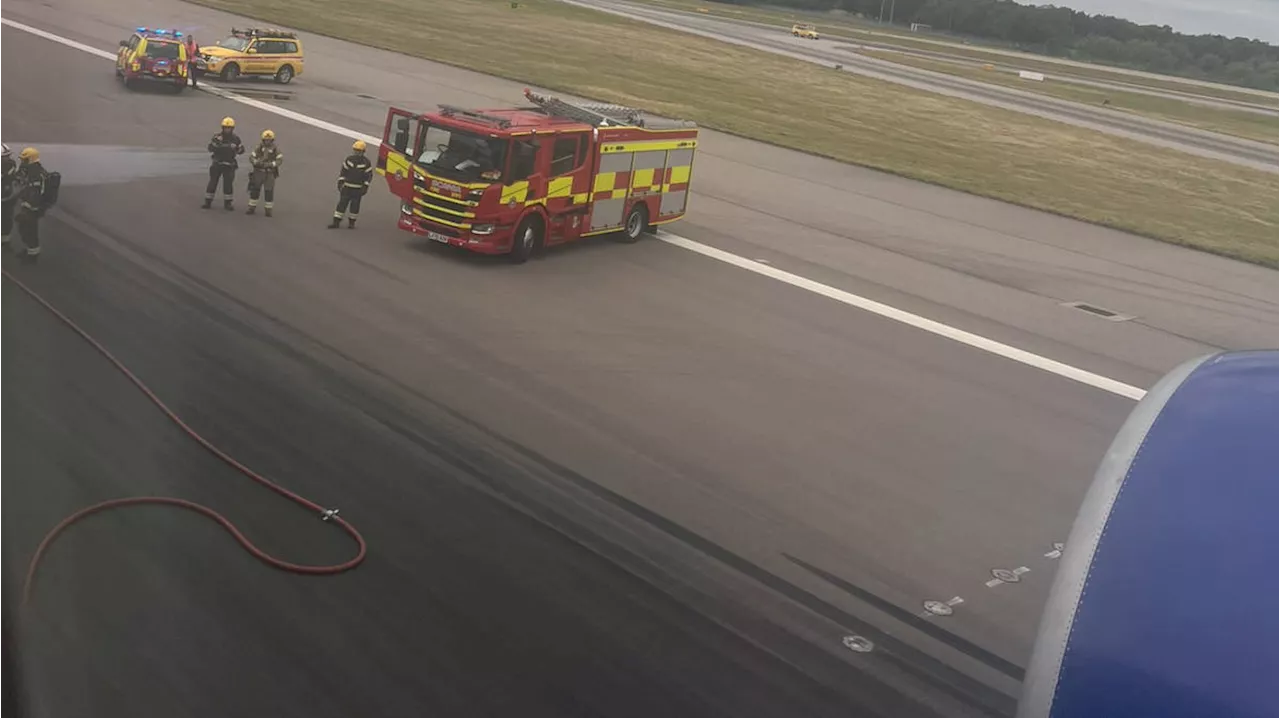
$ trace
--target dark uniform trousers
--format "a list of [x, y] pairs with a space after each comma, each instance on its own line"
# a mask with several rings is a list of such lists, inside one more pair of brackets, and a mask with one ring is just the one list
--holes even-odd
[[334, 220], [341, 220], [345, 215], [352, 223], [359, 216], [362, 198], [368, 189], [362, 184], [353, 186], [344, 182], [339, 189], [339, 199], [334, 214]]
[[214, 161], [209, 168], [209, 179], [206, 189], [206, 200], [211, 202], [215, 196], [220, 178], [221, 180], [224, 203], [230, 204], [233, 198], [233, 187], [237, 166], [234, 162], [230, 163]]
[[40, 254], [39, 224], [40, 210], [24, 202], [17, 206], [15, 220], [19, 233], [20, 242], [19, 253], [24, 253], [29, 256], [35, 256]]

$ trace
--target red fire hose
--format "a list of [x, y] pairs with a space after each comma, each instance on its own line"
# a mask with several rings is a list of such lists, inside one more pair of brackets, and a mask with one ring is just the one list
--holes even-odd
[[187, 500], [169, 497], [133, 497], [112, 499], [85, 508], [65, 518], [44, 537], [31, 559], [23, 585], [22, 602], [26, 605], [41, 559], [54, 541], [72, 525], [93, 514], [120, 507], [153, 504], [177, 507], [200, 513], [218, 523], [252, 556], [274, 568], [293, 573], [311, 575], [332, 575], [351, 570], [363, 562], [367, 551], [366, 542], [357, 529], [339, 516], [336, 509], [328, 509], [263, 477], [211, 443], [187, 424], [172, 410], [141, 380], [104, 346], [68, 317], [7, 271], [0, 270], [4, 278], [10, 281], [64, 323], [105, 357], [177, 426], [207, 451], [248, 478], [316, 514], [323, 521], [338, 525], [357, 545], [356, 555], [343, 563], [330, 565], [302, 565], [282, 560], [268, 554], [257, 547], [227, 518], [210, 508]]

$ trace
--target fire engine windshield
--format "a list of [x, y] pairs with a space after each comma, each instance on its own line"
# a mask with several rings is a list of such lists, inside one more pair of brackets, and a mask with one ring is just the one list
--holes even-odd
[[229, 49], [235, 51], [244, 51], [248, 46], [250, 40], [237, 36], [230, 36], [216, 42], [217, 46]]
[[508, 140], [490, 137], [435, 125], [428, 125], [423, 136], [417, 162], [436, 174], [465, 182], [496, 181], [500, 179], [506, 160]]

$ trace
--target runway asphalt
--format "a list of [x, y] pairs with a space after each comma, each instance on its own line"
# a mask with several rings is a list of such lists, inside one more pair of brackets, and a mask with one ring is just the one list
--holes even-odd
[[[1064, 536], [1099, 457], [1133, 403], [658, 243], [585, 242], [518, 267], [432, 249], [395, 229], [392, 197], [375, 187], [357, 231], [325, 232], [343, 138], [208, 94], [130, 94], [112, 81], [110, 62], [4, 27], [4, 142], [47, 147], [51, 167], [104, 180], [102, 161], [122, 146], [140, 150], [115, 181], [76, 184], [46, 223], [47, 250], [38, 267], [9, 267], [96, 334], [233, 455], [347, 515], [370, 539], [369, 564], [339, 578], [310, 580], [267, 572], [199, 519], [141, 508], [84, 524], [56, 548], [40, 581], [28, 647], [47, 715], [94, 714], [394, 714], [408, 706], [434, 714], [955, 715], [1008, 712], [1053, 567], [1043, 555]], [[1179, 361], [1216, 347], [1275, 346], [1275, 272], [706, 132], [685, 236], [1143, 387]], [[6, 285], [4, 303], [8, 509], [5, 591], [42, 532], [71, 509], [108, 496], [161, 492], [206, 499], [244, 522], [248, 533], [295, 559], [344, 559], [346, 543], [225, 471], [179, 437], [77, 340]], [[518, 98], [516, 85], [323, 38], [308, 38], [308, 69], [282, 107], [377, 134], [387, 105], [503, 105]], [[205, 174], [192, 158], [227, 113], [248, 138], [271, 126], [287, 155], [274, 219], [198, 210]], [[165, 0], [12, 2], [3, 16], [109, 51], [139, 19], [209, 32], [241, 20]], [[1077, 298], [1139, 316], [1114, 324], [1058, 305]], [[1019, 584], [985, 588], [991, 568], [1025, 565], [1033, 570]], [[923, 600], [966, 599], [945, 619], [918, 617]], [[850, 633], [874, 638], [876, 651], [857, 655], [840, 643]], [[58, 689], [70, 676], [85, 683], [83, 694]]]
[[570, 4], [591, 8], [673, 29], [714, 38], [828, 66], [839, 64], [847, 71], [910, 87], [999, 107], [1179, 150], [1273, 172], [1277, 172], [1277, 147], [1273, 145], [1216, 133], [1100, 107], [1050, 97], [1009, 87], [967, 79], [857, 54], [855, 43], [841, 39], [801, 40], [787, 35], [784, 28], [765, 27], [714, 17], [613, 0], [563, 0]]

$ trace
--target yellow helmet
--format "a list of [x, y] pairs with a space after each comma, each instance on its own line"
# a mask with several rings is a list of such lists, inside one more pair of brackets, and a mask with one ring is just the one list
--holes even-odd
[[268, 129], [261, 132], [261, 139], [265, 141], [266, 140], [275, 140], [275, 134], [272, 130]]
[[226, 128], [234, 128], [236, 123], [232, 117], [228, 116], [222, 119], [221, 123], [221, 127]]
[[25, 162], [38, 162], [40, 156], [39, 151], [33, 147], [25, 147], [20, 153], [20, 159]]
[[356, 152], [364, 152], [366, 149], [366, 143], [362, 140], [356, 140], [352, 146], [352, 150]]

